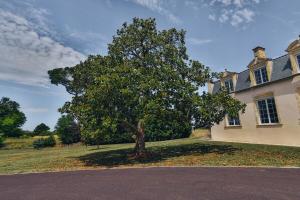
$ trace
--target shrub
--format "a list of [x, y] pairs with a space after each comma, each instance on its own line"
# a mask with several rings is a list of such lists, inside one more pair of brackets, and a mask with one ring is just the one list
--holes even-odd
[[35, 136], [34, 135], [33, 131], [24, 130], [23, 129], [21, 138], [27, 138]]
[[42, 138], [38, 139], [33, 142], [33, 146], [36, 150], [37, 149], [48, 147], [52, 147], [56, 145], [56, 143], [55, 139], [53, 135], [50, 136], [46, 138]]
[[34, 136], [38, 136], [38, 135], [42, 136], [49, 135], [52, 133], [49, 131], [50, 129], [46, 124], [42, 123], [38, 125], [37, 125], [33, 132]]
[[0, 148], [4, 146], [4, 138], [1, 134], [0, 137]]
[[6, 137], [17, 137], [21, 136], [22, 132], [20, 128], [25, 122], [26, 118], [24, 113], [20, 111], [20, 106], [17, 102], [13, 101], [6, 97], [4, 97], [0, 99], [0, 132]]
[[86, 133], [84, 130], [82, 133], [82, 142], [87, 145], [93, 145], [112, 144], [117, 144], [126, 143], [130, 143], [134, 142], [133, 134], [131, 133], [123, 132], [125, 133], [119, 133], [108, 135], [109, 134], [104, 134], [97, 137], [97, 135], [95, 138], [95, 134], [91, 133], [92, 132]]
[[146, 123], [145, 130], [145, 140], [148, 141], [159, 141], [177, 139], [181, 138], [185, 138], [189, 136], [192, 130], [191, 129], [191, 125], [190, 123], [186, 121], [181, 119], [179, 115], [177, 118], [174, 116], [171, 117], [170, 114], [164, 114], [166, 115], [161, 114], [161, 118], [154, 117], [157, 115], [152, 116], [148, 115], [145, 119]]
[[8, 131], [4, 131], [6, 132], [2, 135], [5, 137], [20, 138], [18, 137], [22, 136], [22, 132], [23, 133], [21, 129], [19, 128], [14, 128]]
[[71, 115], [63, 115], [58, 121], [56, 127], [55, 127], [57, 135], [58, 135], [60, 139], [63, 144], [71, 144], [79, 142], [81, 138], [80, 135], [80, 131], [78, 126], [74, 119]]

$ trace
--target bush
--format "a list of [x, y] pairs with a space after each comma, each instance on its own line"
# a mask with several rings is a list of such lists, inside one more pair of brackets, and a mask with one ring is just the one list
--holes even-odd
[[34, 135], [33, 131], [24, 130], [23, 129], [21, 138], [27, 138], [35, 136]]
[[192, 131], [192, 127], [190, 122], [186, 120], [183, 120], [181, 114], [177, 114], [172, 112], [168, 113], [160, 112], [160, 110], [156, 110], [156, 108], [152, 109], [150, 114], [145, 118], [145, 140], [148, 141], [159, 141], [176, 139], [188, 137], [191, 133]]
[[4, 138], [1, 134], [0, 137], [0, 148], [4, 146]]
[[98, 136], [97, 134], [93, 134], [93, 132], [91, 131], [83, 131], [81, 135], [82, 138], [81, 139], [84, 144], [89, 145], [94, 145], [113, 144], [130, 143], [134, 142], [133, 134], [128, 132], [124, 132], [122, 133], [121, 131], [113, 134], [107, 134], [103, 133], [103, 135]]
[[6, 131], [3, 135], [4, 137], [8, 137], [19, 138], [21, 136], [22, 136], [23, 131], [19, 128], [14, 128], [9, 131]]
[[50, 136], [46, 138], [42, 138], [38, 139], [33, 142], [33, 146], [36, 150], [37, 149], [48, 147], [52, 147], [56, 145], [56, 143], [55, 139], [53, 135]]
[[46, 124], [42, 123], [38, 125], [37, 125], [33, 132], [34, 137], [35, 136], [39, 136], [37, 135], [42, 136], [51, 135], [51, 132], [49, 131], [50, 129]]
[[72, 116], [70, 115], [63, 115], [58, 121], [56, 126], [55, 128], [56, 132], [60, 139], [63, 144], [71, 144], [79, 142], [81, 138], [80, 136], [80, 132], [79, 127]]

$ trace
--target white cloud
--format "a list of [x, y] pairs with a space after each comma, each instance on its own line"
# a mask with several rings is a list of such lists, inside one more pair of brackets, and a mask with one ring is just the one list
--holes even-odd
[[197, 45], [201, 45], [209, 43], [213, 42], [212, 41], [211, 39], [206, 39], [192, 38], [188, 38], [187, 40], [190, 44]]
[[197, 2], [195, 1], [189, 0], [187, 0], [183, 3], [185, 3], [185, 6], [191, 7], [193, 9], [197, 11], [198, 9], [199, 11], [199, 6]]
[[75, 30], [73, 29], [68, 26], [66, 26], [66, 32], [67, 37], [72, 38], [78, 43], [79, 43], [84, 47], [83, 50], [84, 54], [99, 54], [100, 51], [102, 55], [107, 53], [107, 45], [110, 41], [111, 39], [105, 35], [101, 33], [88, 30], [87, 31], [83, 31]]
[[208, 0], [210, 1], [209, 4], [212, 5], [219, 4], [225, 6], [225, 7], [230, 6], [234, 6], [242, 8], [243, 7], [247, 5], [249, 5], [255, 3], [257, 4], [260, 3], [260, 0]]
[[89, 31], [85, 32], [75, 31], [70, 31], [70, 36], [80, 40], [100, 40], [105, 41], [109, 39], [104, 35], [102, 34]]
[[49, 109], [47, 108], [23, 108], [22, 111], [28, 113], [44, 113], [49, 111]]
[[162, 15], [166, 16], [169, 20], [176, 24], [181, 23], [181, 20], [172, 13], [169, 9], [165, 8], [162, 4], [163, 1], [159, 0], [132, 0], [132, 2], [133, 2], [144, 7], [156, 12], [157, 12]]
[[240, 16], [236, 14], [235, 13], [232, 17], [232, 18], [231, 22], [230, 22], [232, 26], [237, 26], [241, 23], [243, 22], [243, 18]]
[[225, 10], [221, 15], [218, 20], [220, 21], [218, 22], [224, 23], [228, 21], [229, 19], [229, 12]]
[[256, 5], [257, 5], [262, 2], [259, 0], [202, 0], [203, 4], [204, 5], [210, 9], [210, 13], [208, 17], [209, 19], [213, 21], [217, 21], [221, 23], [228, 23], [235, 27], [239, 27], [238, 26], [247, 24], [254, 21], [255, 15], [256, 15], [254, 10]]
[[[49, 82], [47, 74], [47, 70], [57, 67], [72, 66], [85, 58], [85, 56], [71, 48], [65, 46], [48, 36], [43, 36], [35, 30], [37, 24], [33, 24], [24, 17], [19, 16], [8, 11], [0, 10], [0, 80], [12, 81], [23, 84], [43, 86], [47, 86]], [[36, 14], [41, 21], [42, 19], [43, 12], [37, 11]], [[47, 29], [46, 24], [42, 24], [46, 31]]]
[[209, 14], [208, 18], [213, 21], [217, 20], [216, 19], [216, 16], [213, 14]]
[[50, 22], [48, 19], [51, 14], [47, 9], [35, 7], [33, 3], [35, 1], [33, 0], [21, 0], [23, 1], [15, 0], [11, 0], [7, 1], [1, 1], [0, 3], [0, 7], [8, 12], [14, 13], [18, 13], [17, 15], [26, 19], [32, 29], [33, 29], [37, 32], [44, 35], [51, 35], [51, 37], [53, 37], [57, 36], [57, 33], [49, 26]]
[[241, 24], [242, 23], [247, 23], [252, 22], [255, 15], [256, 14], [252, 11], [246, 8], [245, 9], [239, 10], [233, 13], [232, 17], [231, 15], [231, 20], [230, 22], [232, 26], [237, 26]]
[[240, 10], [235, 13], [236, 15], [240, 15], [242, 17], [247, 21], [245, 22], [249, 22], [253, 21], [253, 18], [255, 14], [254, 13], [254, 12], [246, 8], [241, 10]]

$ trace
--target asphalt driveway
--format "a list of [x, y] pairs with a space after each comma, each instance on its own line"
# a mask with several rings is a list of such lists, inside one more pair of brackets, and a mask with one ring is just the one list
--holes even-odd
[[174, 200], [179, 199], [202, 199], [206, 200], [227, 199], [233, 200], [238, 199], [246, 200], [250, 199], [257, 200], [263, 199], [282, 200], [300, 200], [300, 169], [275, 169], [253, 168], [143, 168], [141, 169], [118, 169], [86, 171], [48, 173], [0, 176], [0, 199], [3, 200], [46, 200], [50, 199], [69, 200], [94, 200], [99, 199], [108, 200], [129, 199], [131, 200], [136, 199], [140, 200], [145, 199], [170, 199]]

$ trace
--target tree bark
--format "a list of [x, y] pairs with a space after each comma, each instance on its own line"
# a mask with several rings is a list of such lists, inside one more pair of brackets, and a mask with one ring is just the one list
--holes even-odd
[[145, 139], [144, 128], [144, 124], [143, 120], [139, 120], [137, 127], [136, 140], [135, 149], [135, 153], [137, 157], [145, 156], [144, 155], [146, 150], [145, 149]]
[[208, 131], [208, 135], [210, 139], [211, 137], [211, 127], [209, 127]]

